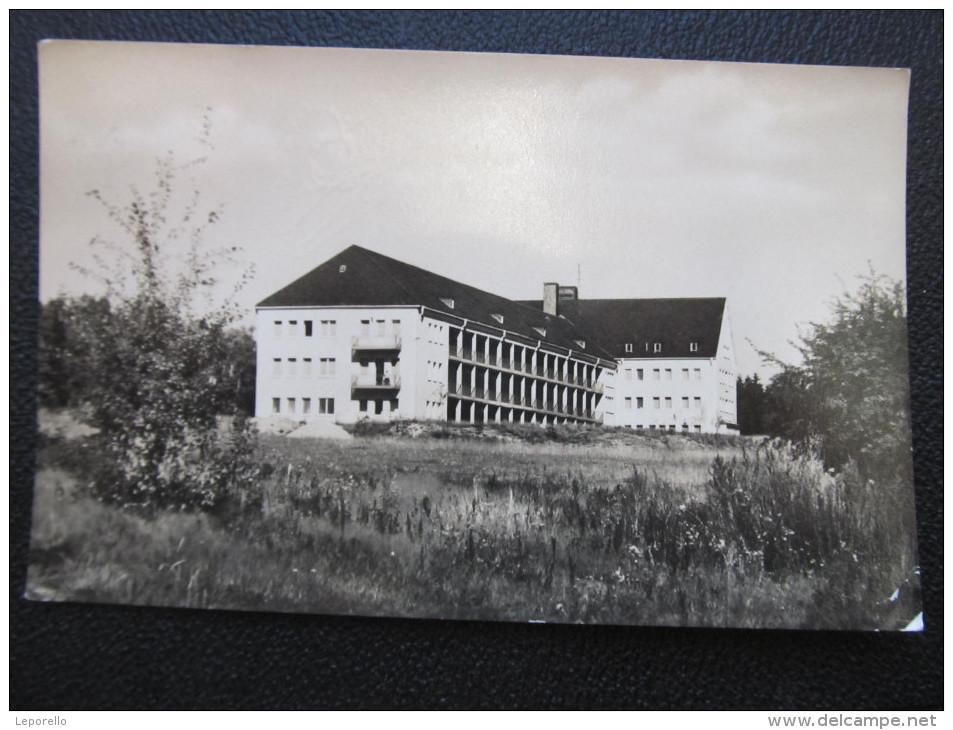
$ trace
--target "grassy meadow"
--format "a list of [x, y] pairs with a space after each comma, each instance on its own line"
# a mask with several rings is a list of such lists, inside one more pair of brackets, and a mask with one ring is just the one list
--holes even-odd
[[450, 428], [413, 425], [340, 441], [262, 435], [257, 448], [258, 486], [231, 497], [213, 512], [136, 510], [98, 502], [84, 486], [96, 471], [97, 434], [56, 431], [39, 439], [32, 549], [27, 591], [30, 598], [194, 607], [468, 619], [696, 626], [893, 629], [908, 623], [917, 588], [912, 523], [912, 493], [860, 480], [853, 473], [830, 474], [811, 458], [798, 457], [785, 444], [675, 435], [655, 435], [577, 427]]

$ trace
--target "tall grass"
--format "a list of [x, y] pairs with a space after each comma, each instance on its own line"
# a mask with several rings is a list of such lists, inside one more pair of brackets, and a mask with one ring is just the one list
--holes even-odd
[[263, 475], [254, 493], [237, 494], [214, 515], [161, 513], [153, 518], [94, 502], [73, 480], [82, 459], [61, 444], [47, 449], [46, 461], [70, 464], [70, 471], [43, 468], [38, 475], [30, 590], [37, 597], [255, 609], [570, 622], [832, 628], [894, 628], [910, 619], [888, 598], [911, 574], [914, 560], [901, 513], [850, 469], [835, 475], [778, 442], [748, 447], [739, 442], [708, 445], [677, 439], [638, 439], [633, 435], [601, 443], [581, 442], [387, 436], [339, 442], [264, 438], [257, 458]]

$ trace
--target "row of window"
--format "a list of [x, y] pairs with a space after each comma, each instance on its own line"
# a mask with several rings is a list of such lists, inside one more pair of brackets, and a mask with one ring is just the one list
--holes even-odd
[[[372, 336], [379, 337], [387, 336], [387, 321], [383, 319], [362, 319], [360, 322], [360, 334], [363, 338]], [[400, 335], [401, 320], [391, 320], [391, 329], [390, 334], [396, 337]]]
[[[656, 342], [651, 344], [651, 352], [656, 354], [662, 352], [662, 343]], [[627, 353], [634, 353], [634, 343], [624, 343], [624, 351]], [[698, 342], [689, 342], [689, 352], [698, 352]], [[645, 345], [645, 351], [650, 352], [650, 343], [646, 342]]]
[[[673, 431], [679, 430], [683, 432], [687, 432], [692, 431], [696, 433], [701, 433], [701, 425], [694, 425], [690, 427], [687, 423], [677, 427], [676, 425], [670, 424], [667, 426], [663, 424], [656, 425], [652, 424], [645, 426], [641, 424], [637, 424], [634, 428], [638, 430], [644, 430], [647, 428], [650, 430]], [[632, 428], [632, 425], [627, 425], [626, 428]]]
[[[273, 358], [273, 376], [277, 377], [285, 375], [293, 377], [298, 375], [298, 358], [286, 358], [283, 362], [282, 358]], [[329, 377], [334, 376], [335, 372], [336, 362], [336, 358], [318, 358], [318, 375], [321, 377]], [[301, 358], [301, 376], [308, 377], [313, 374], [313, 358]]]
[[432, 321], [427, 321], [428, 333], [428, 343], [438, 345], [442, 344], [442, 334], [445, 326]]
[[[299, 324], [299, 320], [289, 320], [285, 322], [281, 320], [274, 320], [274, 335], [276, 338], [287, 337], [294, 337], [302, 335], [305, 337], [313, 337], [315, 329], [314, 326], [314, 320], [302, 320]], [[321, 337], [332, 337], [336, 336], [336, 320], [318, 320], [318, 332]]]
[[[299, 398], [289, 397], [284, 400], [284, 410], [282, 410], [282, 399], [275, 396], [272, 400], [272, 413], [277, 415], [279, 414], [294, 415], [310, 415], [312, 412], [312, 398]], [[334, 414], [334, 398], [318, 398], [318, 414]], [[298, 410], [299, 404], [300, 400], [300, 411]]]
[[[277, 320], [273, 322], [274, 328], [273, 332], [276, 338], [301, 336], [308, 337], [313, 337], [315, 332], [314, 320]], [[387, 332], [387, 321], [383, 319], [365, 319], [360, 321], [361, 335], [367, 337], [373, 332], [375, 336], [386, 336]], [[337, 333], [337, 320], [318, 320], [317, 332], [320, 337], [335, 337]], [[396, 336], [400, 334], [401, 321], [396, 319], [390, 321], [390, 334]]]
[[443, 374], [444, 363], [437, 361], [427, 360], [428, 375], [427, 378], [429, 382], [443, 382], [444, 379]]
[[[652, 371], [652, 380], [663, 380], [663, 374], [665, 380], [673, 380], [673, 368], [654, 368]], [[645, 370], [641, 368], [624, 368], [624, 376], [626, 380], [632, 380], [634, 371], [635, 379], [641, 381], [645, 379]], [[695, 368], [691, 370], [688, 368], [681, 368], [681, 375], [683, 380], [690, 380], [692, 375], [695, 380], [701, 380], [701, 368]]]
[[[673, 397], [653, 397], [652, 400], [654, 409], [661, 409], [663, 400], [666, 409], [673, 409]], [[682, 409], [688, 409], [692, 403], [695, 409], [701, 409], [701, 397], [695, 397], [690, 401], [690, 397], [681, 397]], [[641, 409], [645, 407], [645, 400], [642, 396], [634, 399], [636, 409]], [[630, 409], [633, 407], [633, 397], [624, 397], [625, 408]]]

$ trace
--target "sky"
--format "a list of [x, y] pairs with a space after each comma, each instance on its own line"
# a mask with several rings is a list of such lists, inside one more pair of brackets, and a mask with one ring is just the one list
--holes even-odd
[[[758, 350], [797, 361], [789, 344], [808, 323], [827, 320], [831, 302], [871, 269], [905, 282], [905, 200], [906, 126], [909, 74], [906, 70], [551, 56], [339, 49], [49, 41], [40, 46], [41, 176], [40, 298], [99, 292], [99, 284], [73, 267], [91, 267], [95, 237], [130, 245], [90, 191], [119, 206], [129, 201], [132, 186], [145, 194], [154, 186], [156, 160], [172, 151], [178, 164], [169, 219], [174, 222], [196, 190], [201, 211], [221, 208], [222, 215], [202, 236], [210, 250], [237, 246], [255, 274], [237, 297], [249, 320], [256, 303], [353, 243], [511, 299], [540, 299], [543, 281], [578, 284], [582, 298], [727, 297], [740, 373], [771, 375]], [[236, 267], [223, 267], [223, 281], [241, 273]], [[200, 141], [207, 123], [209, 146]]]

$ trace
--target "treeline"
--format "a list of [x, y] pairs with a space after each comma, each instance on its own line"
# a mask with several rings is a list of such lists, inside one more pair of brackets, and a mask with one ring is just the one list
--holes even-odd
[[[126, 372], [124, 366], [129, 364], [116, 358], [124, 345], [130, 345], [147, 333], [132, 331], [145, 323], [131, 323], [116, 313], [106, 298], [84, 296], [75, 298], [59, 297], [39, 306], [38, 397], [40, 406], [52, 408], [80, 408], [102, 398], [104, 389], [121, 388], [121, 382], [138, 382], [137, 373]], [[249, 329], [233, 327], [218, 327], [216, 331], [207, 330], [199, 346], [204, 351], [185, 358], [184, 369], [190, 369], [207, 381], [209, 400], [203, 404], [221, 415], [253, 415], [255, 400], [255, 341]], [[169, 333], [181, 342], [183, 338], [180, 333]], [[152, 348], [152, 352], [157, 358], [161, 352]], [[174, 387], [170, 379], [164, 386]]]

